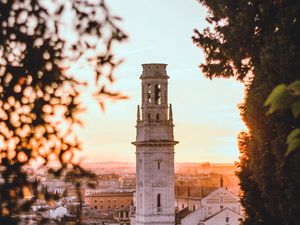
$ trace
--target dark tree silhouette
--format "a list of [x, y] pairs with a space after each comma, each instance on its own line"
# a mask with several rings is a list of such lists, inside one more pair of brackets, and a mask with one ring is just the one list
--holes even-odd
[[[243, 192], [241, 200], [246, 212], [244, 224], [251, 225], [283, 224], [288, 225], [294, 225], [299, 224], [300, 218], [300, 151], [296, 151], [295, 147], [287, 156], [286, 151], [287, 147], [286, 138], [295, 127], [299, 127], [299, 117], [295, 118], [290, 110], [281, 110], [267, 116], [268, 108], [264, 104], [272, 90], [280, 83], [285, 87], [299, 79], [300, 63], [300, 2], [287, 0], [275, 1], [261, 1], [243, 0], [235, 1], [211, 0], [200, 0], [199, 2], [208, 8], [209, 14], [207, 18], [209, 27], [200, 32], [196, 30], [193, 39], [196, 45], [203, 48], [207, 61], [200, 66], [206, 77], [210, 78], [221, 77], [227, 78], [233, 77], [240, 81], [245, 82], [246, 87], [245, 100], [240, 106], [242, 116], [248, 128], [248, 132], [244, 132], [239, 135], [239, 144], [241, 155], [238, 174]], [[282, 98], [279, 103], [286, 107], [289, 103], [289, 98]]]
[[[112, 50], [113, 43], [124, 41], [127, 37], [118, 25], [119, 18], [111, 15], [104, 1], [76, 0], [67, 1], [61, 0], [0, 0], [0, 128], [1, 172], [0, 195], [0, 224], [11, 224], [17, 221], [17, 216], [20, 211], [29, 209], [31, 205], [38, 197], [37, 188], [38, 182], [29, 180], [25, 167], [36, 160], [46, 165], [50, 159], [59, 162], [60, 167], [49, 171], [57, 175], [61, 175], [65, 169], [73, 168], [74, 174], [82, 174], [82, 170], [79, 166], [72, 163], [74, 152], [80, 149], [80, 144], [72, 132], [72, 126], [80, 122], [76, 116], [83, 109], [79, 98], [80, 90], [87, 83], [77, 81], [73, 75], [67, 72], [69, 66], [80, 59], [87, 62], [93, 59], [92, 67], [95, 72], [95, 80], [98, 90], [95, 94], [96, 98], [100, 96], [105, 96], [118, 99], [124, 97], [120, 94], [109, 91], [98, 78], [113, 80], [113, 70], [121, 61], [115, 59]], [[32, 193], [32, 199], [27, 201], [21, 201], [28, 190]]]

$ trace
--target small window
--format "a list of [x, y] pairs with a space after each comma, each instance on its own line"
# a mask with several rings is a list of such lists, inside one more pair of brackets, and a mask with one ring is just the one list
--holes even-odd
[[186, 208], [185, 207], [184, 203], [183, 205], [182, 203], [182, 209]]
[[161, 194], [157, 194], [157, 206], [158, 208], [161, 207]]
[[94, 209], [97, 209], [97, 206], [94, 206]]
[[156, 114], [156, 120], [159, 121], [159, 114]]
[[160, 170], [160, 162], [158, 160], [157, 165], [157, 169]]
[[151, 119], [150, 113], [148, 113], [148, 121], [152, 120]]
[[223, 209], [223, 205], [220, 205], [220, 209]]
[[143, 198], [142, 200], [143, 195], [141, 191], [140, 193], [140, 197], [139, 204], [142, 205], [142, 202]]

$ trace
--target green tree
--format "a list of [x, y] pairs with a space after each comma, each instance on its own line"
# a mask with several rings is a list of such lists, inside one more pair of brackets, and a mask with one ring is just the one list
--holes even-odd
[[[74, 153], [80, 149], [80, 144], [72, 131], [73, 125], [80, 123], [76, 115], [83, 109], [79, 98], [80, 91], [86, 84], [75, 79], [73, 74], [69, 74], [67, 68], [79, 59], [88, 63], [92, 60], [91, 66], [95, 73], [95, 82], [98, 88], [95, 94], [96, 98], [106, 96], [116, 98], [123, 98], [120, 94], [109, 91], [105, 86], [105, 82], [99, 82], [100, 77], [105, 80], [113, 81], [113, 70], [121, 62], [115, 59], [112, 50], [113, 44], [125, 40], [126, 36], [118, 25], [119, 18], [111, 15], [104, 1], [80, 0], [65, 1], [61, 0], [0, 0], [0, 143], [1, 178], [0, 189], [0, 224], [12, 224], [17, 221], [17, 216], [20, 211], [29, 209], [31, 205], [39, 196], [37, 188], [38, 182], [29, 180], [26, 170], [26, 166], [37, 160], [46, 165], [50, 159], [56, 159], [61, 166], [57, 169], [49, 171], [56, 175], [61, 175], [65, 169], [72, 169], [74, 175], [85, 175], [80, 167], [72, 163]], [[28, 189], [34, 195], [30, 201], [20, 201]]]
[[239, 144], [241, 155], [238, 174], [243, 193], [241, 200], [246, 212], [246, 217], [243, 223], [248, 225], [279, 224], [291, 225], [299, 223], [300, 219], [300, 151], [293, 151], [286, 156], [287, 143], [286, 138], [295, 127], [299, 127], [299, 117], [295, 119], [291, 110], [279, 110], [267, 116], [268, 108], [264, 104], [272, 90], [279, 84], [289, 84], [299, 79], [300, 59], [300, 2], [284, 0], [278, 1], [240, 1], [200, 0], [199, 2], [208, 8], [207, 20], [210, 26], [202, 31], [195, 30], [193, 40], [196, 45], [203, 48], [206, 58], [206, 62], [200, 65], [203, 72], [210, 79], [220, 77], [226, 78], [233, 77], [240, 81], [245, 83], [245, 101], [240, 107], [242, 117], [249, 131], [239, 134]]

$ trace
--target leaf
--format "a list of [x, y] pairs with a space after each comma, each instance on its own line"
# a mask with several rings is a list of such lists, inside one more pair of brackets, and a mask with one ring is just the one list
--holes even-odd
[[112, 19], [120, 21], [122, 21], [122, 18], [118, 16], [113, 16]]
[[59, 9], [55, 12], [56, 15], [60, 15], [64, 9], [64, 5], [61, 5]]
[[300, 113], [300, 100], [299, 100], [295, 102], [294, 102], [291, 107], [292, 111], [293, 114], [295, 119], [299, 117]]
[[287, 91], [286, 89], [286, 85], [285, 84], [281, 84], [277, 86], [276, 86], [268, 97], [264, 104], [264, 106], [269, 106], [269, 111], [268, 109], [267, 115], [274, 113], [276, 111], [284, 109], [288, 107], [288, 103], [291, 99], [289, 98], [291, 97]]
[[299, 147], [300, 147], [300, 128], [295, 128], [297, 129], [293, 129], [288, 136], [287, 139], [286, 143], [288, 144], [288, 148], [285, 154], [285, 156], [287, 156]]
[[287, 89], [291, 90], [294, 95], [299, 96], [300, 94], [300, 80], [297, 80], [292, 83], [288, 85]]

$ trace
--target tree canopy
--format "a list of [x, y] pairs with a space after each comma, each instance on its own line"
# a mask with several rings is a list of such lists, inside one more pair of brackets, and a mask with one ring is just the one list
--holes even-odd
[[[300, 63], [300, 2], [287, 0], [277, 1], [238, 1], [200, 0], [199, 2], [208, 8], [207, 20], [210, 26], [201, 31], [196, 30], [193, 39], [194, 43], [203, 49], [206, 57], [206, 62], [200, 65], [205, 76], [211, 79], [220, 77], [227, 78], [233, 77], [245, 84], [245, 98], [244, 103], [240, 105], [241, 115], [248, 129], [240, 134], [238, 138], [241, 155], [239, 164], [240, 170], [238, 174], [243, 193], [241, 199], [246, 212], [245, 224], [250, 225], [283, 224], [290, 225], [299, 223], [300, 219], [300, 151], [296, 151], [300, 146], [296, 146], [290, 154], [286, 154], [287, 145], [286, 138], [294, 128], [299, 127], [299, 117], [295, 118], [291, 110], [275, 110], [272, 114], [268, 113], [268, 108], [264, 105], [269, 95], [276, 86], [282, 84], [287, 86], [299, 79]], [[285, 100], [280, 104], [285, 104]]]
[[[78, 175], [81, 170], [78, 165], [74, 165], [72, 160], [75, 151], [80, 150], [80, 143], [72, 132], [73, 125], [80, 122], [76, 116], [82, 109], [80, 98], [80, 89], [85, 86], [86, 82], [79, 82], [73, 74], [68, 73], [68, 67], [80, 59], [88, 63], [94, 61], [90, 64], [95, 73], [95, 82], [98, 88], [96, 96], [106, 96], [116, 98], [122, 98], [121, 94], [108, 91], [102, 79], [112, 82], [114, 68], [122, 61], [115, 59], [112, 49], [114, 43], [121, 42], [128, 38], [118, 25], [119, 17], [111, 15], [104, 1], [78, 0], [69, 1], [59, 0], [0, 0], [0, 143], [1, 178], [0, 187], [0, 224], [10, 224], [17, 219], [18, 212], [28, 208], [38, 197], [37, 189], [38, 181], [28, 179], [28, 174], [25, 167], [37, 160], [45, 165], [52, 160], [59, 162], [59, 168], [50, 170], [56, 175], [60, 175], [64, 169], [73, 168], [73, 173]], [[27, 189], [34, 195], [29, 201], [19, 201], [24, 198]]]

